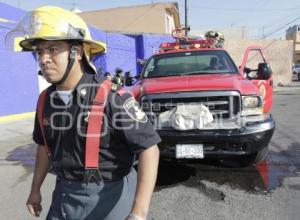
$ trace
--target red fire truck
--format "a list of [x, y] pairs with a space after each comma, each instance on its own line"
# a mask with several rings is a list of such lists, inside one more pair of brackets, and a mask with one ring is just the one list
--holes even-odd
[[204, 39], [196, 39], [175, 36], [175, 42], [161, 44], [160, 50], [148, 59], [139, 78], [132, 88], [133, 94], [140, 103], [142, 108], [147, 114], [162, 139], [159, 145], [162, 157], [171, 158], [182, 161], [212, 157], [217, 158], [226, 166], [246, 166], [257, 163], [265, 158], [275, 126], [275, 122], [269, 112], [272, 105], [272, 73], [260, 46], [251, 46], [246, 49], [241, 65], [237, 67], [233, 60], [222, 46], [224, 39], [220, 33], [214, 32], [209, 32]]

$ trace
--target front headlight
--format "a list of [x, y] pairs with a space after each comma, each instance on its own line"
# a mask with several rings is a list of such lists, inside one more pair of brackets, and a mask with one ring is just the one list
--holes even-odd
[[261, 96], [242, 96], [242, 116], [259, 115], [261, 115], [263, 112], [263, 100]]

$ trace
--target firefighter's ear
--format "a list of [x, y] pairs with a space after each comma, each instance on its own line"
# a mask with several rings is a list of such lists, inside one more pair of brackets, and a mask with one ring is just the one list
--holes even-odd
[[75, 59], [81, 61], [83, 58], [83, 50], [82, 46], [78, 45], [73, 45], [72, 47], [71, 45], [70, 54], [70, 58]]
[[83, 58], [83, 47], [84, 46], [80, 45], [75, 47], [77, 47], [77, 58], [78, 60], [82, 60]]

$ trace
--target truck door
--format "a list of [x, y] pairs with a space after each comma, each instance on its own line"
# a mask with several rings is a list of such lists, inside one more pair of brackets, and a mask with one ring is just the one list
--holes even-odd
[[262, 96], [264, 101], [264, 112], [269, 112], [270, 109], [272, 105], [273, 87], [273, 81], [272, 76], [267, 79], [260, 78], [257, 73], [259, 63], [267, 63], [267, 61], [263, 53], [263, 51], [261, 47], [255, 46], [251, 46], [247, 48], [246, 49], [240, 68], [240, 73], [246, 78], [250, 80], [255, 85]]

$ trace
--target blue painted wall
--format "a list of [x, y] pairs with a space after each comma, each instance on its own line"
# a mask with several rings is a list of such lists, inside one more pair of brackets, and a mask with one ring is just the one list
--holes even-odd
[[[96, 67], [100, 74], [102, 71], [102, 73], [106, 72], [107, 68], [106, 61], [106, 54], [100, 54], [102, 55], [97, 55], [93, 58], [92, 59]], [[92, 39], [103, 42], [107, 44], [107, 33], [92, 26], [89, 26], [89, 28], [91, 35]]]
[[36, 106], [36, 102], [38, 97], [39, 91], [37, 74], [37, 68], [36, 63], [31, 53], [16, 53], [8, 51], [0, 51], [1, 62], [0, 67], [0, 75], [1, 79], [0, 86], [0, 116], [29, 112], [35, 111]]
[[153, 53], [158, 51], [159, 47], [162, 42], [173, 42], [174, 40], [173, 38], [168, 35], [148, 34], [142, 34], [138, 35], [127, 35], [130, 37], [134, 39], [135, 39], [136, 60], [135, 62], [136, 70], [133, 75], [134, 77], [135, 73], [140, 73], [142, 70], [142, 66], [136, 62], [138, 58], [139, 59], [148, 59]]
[[[136, 36], [131, 36], [135, 38], [136, 52], [136, 57], [138, 61], [138, 59], [140, 60], [144, 60], [145, 58], [145, 54], [144, 41], [144, 37], [143, 35], [140, 35]], [[142, 67], [137, 61], [136, 66], [137, 73], [140, 73], [142, 71]]]
[[[5, 47], [5, 34], [15, 25], [11, 23], [0, 22], [0, 75], [1, 79], [0, 84], [0, 117], [8, 115], [35, 111], [37, 98], [39, 93], [39, 87], [37, 73], [37, 65], [32, 53], [15, 53]], [[97, 68], [102, 70], [102, 74], [107, 71], [114, 73], [117, 66], [124, 71], [130, 71], [133, 76], [140, 72], [142, 68], [136, 63], [137, 59], [142, 59], [149, 58], [154, 51], [158, 51], [159, 46], [161, 42], [174, 41], [171, 37], [162, 35], [147, 34], [133, 35], [125, 35], [117, 33], [111, 33], [102, 31], [93, 27], [89, 27], [93, 39], [107, 43], [107, 53], [95, 56], [93, 60]], [[25, 14], [25, 11], [0, 3], [0, 18], [17, 21]]]
[[12, 49], [10, 50], [5, 47], [5, 39], [6, 33], [16, 25], [16, 24], [26, 12], [3, 3], [0, 3], [0, 18], [8, 20], [11, 22], [0, 22], [0, 75], [1, 79], [0, 84], [0, 116], [22, 113], [35, 111], [36, 105], [36, 101], [39, 93], [38, 80], [36, 75], [37, 69], [36, 63], [31, 53], [14, 53]]
[[4, 18], [5, 19], [14, 21], [18, 21], [25, 15], [26, 11], [22, 10], [6, 4], [4, 3], [0, 3], [0, 18]]
[[163, 42], [173, 42], [175, 41], [171, 36], [167, 35], [160, 35], [148, 34], [144, 34], [143, 37], [144, 56], [145, 59], [149, 58], [153, 53], [158, 51], [159, 49], [160, 44]]
[[136, 54], [135, 39], [131, 37], [124, 35], [116, 33], [107, 33], [107, 39], [108, 51], [106, 57], [107, 71], [113, 73], [114, 73], [116, 67], [118, 67], [125, 71], [130, 71], [134, 74], [136, 74]]

